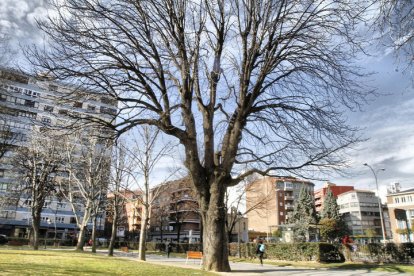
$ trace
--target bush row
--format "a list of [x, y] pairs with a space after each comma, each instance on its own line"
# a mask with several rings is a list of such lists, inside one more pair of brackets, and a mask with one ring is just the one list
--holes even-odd
[[351, 248], [343, 247], [341, 249], [345, 256], [347, 261], [357, 261], [379, 263], [414, 263], [414, 243], [404, 243], [400, 244], [388, 243], [384, 245], [372, 243], [373, 244], [362, 245], [358, 245]]

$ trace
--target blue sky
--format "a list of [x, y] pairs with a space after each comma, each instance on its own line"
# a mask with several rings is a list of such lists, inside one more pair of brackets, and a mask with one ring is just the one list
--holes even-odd
[[[391, 52], [384, 49], [376, 49], [372, 56], [364, 58], [361, 62], [361, 66], [377, 73], [372, 79], [372, 83], [382, 95], [370, 99], [367, 105], [363, 106], [361, 111], [346, 114], [350, 123], [362, 129], [361, 136], [369, 140], [360, 144], [350, 152], [351, 168], [346, 171], [347, 177], [337, 175], [327, 176], [331, 182], [344, 185], [354, 185], [358, 188], [374, 189], [374, 179], [372, 174], [362, 163], [368, 163], [375, 168], [385, 168], [386, 172], [381, 172], [378, 176], [380, 186], [384, 187], [388, 184], [395, 181], [400, 182], [404, 189], [414, 187], [414, 99], [413, 74], [409, 71], [403, 72], [404, 61], [398, 62]], [[45, 8], [46, 0], [1, 0], [0, 5], [0, 30], [9, 34], [12, 39], [12, 44], [17, 50], [17, 45], [41, 44], [43, 37], [35, 28], [35, 18], [43, 17], [47, 12]], [[318, 182], [317, 188], [323, 184]]]

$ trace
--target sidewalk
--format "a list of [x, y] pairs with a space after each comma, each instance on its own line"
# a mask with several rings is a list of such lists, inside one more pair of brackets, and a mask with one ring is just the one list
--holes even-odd
[[[404, 275], [411, 275], [407, 273], [391, 272], [374, 272], [366, 269], [350, 270], [328, 269], [319, 269], [288, 266], [278, 266], [265, 264], [262, 266], [258, 263], [230, 262], [232, 272], [219, 272], [218, 275], [231, 276], [251, 276], [259, 275], [263, 276], [272, 275], [289, 275], [312, 276], [328, 276], [338, 274], [342, 276], [354, 276], [368, 274], [373, 276]], [[185, 258], [172, 257], [168, 258], [164, 255], [158, 255], [146, 254], [146, 261], [154, 264], [196, 269], [201, 269], [200, 260], [189, 260], [187, 265]], [[138, 260], [138, 256], [137, 253], [127, 253], [115, 251], [115, 256], [128, 258], [134, 260]]]

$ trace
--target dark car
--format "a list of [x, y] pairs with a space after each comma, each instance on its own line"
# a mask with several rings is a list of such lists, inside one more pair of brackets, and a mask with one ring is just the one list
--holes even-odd
[[0, 234], [0, 245], [6, 244], [8, 241], [7, 236], [2, 234]]

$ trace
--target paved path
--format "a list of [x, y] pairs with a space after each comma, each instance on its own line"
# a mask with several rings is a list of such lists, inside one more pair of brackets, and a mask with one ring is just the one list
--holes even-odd
[[[329, 269], [324, 268], [320, 269], [297, 267], [288, 266], [284, 267], [271, 265], [266, 265], [260, 266], [260, 264], [253, 263], [231, 262], [230, 265], [233, 272], [225, 272], [219, 273], [220, 275], [233, 276], [251, 276], [259, 275], [263, 276], [274, 275], [289, 275], [312, 276], [329, 276], [333, 275], [348, 276], [353, 276], [366, 275], [377, 276], [400, 275], [413, 275], [413, 274], [394, 272], [374, 272], [367, 269], [351, 270]], [[189, 260], [188, 264], [186, 264], [186, 259], [173, 257], [167, 258], [164, 256], [147, 254], [147, 262], [162, 265], [176, 266], [186, 268], [200, 269], [199, 260]], [[119, 257], [124, 257], [137, 260], [137, 253], [131, 253], [115, 252], [115, 255]]]

